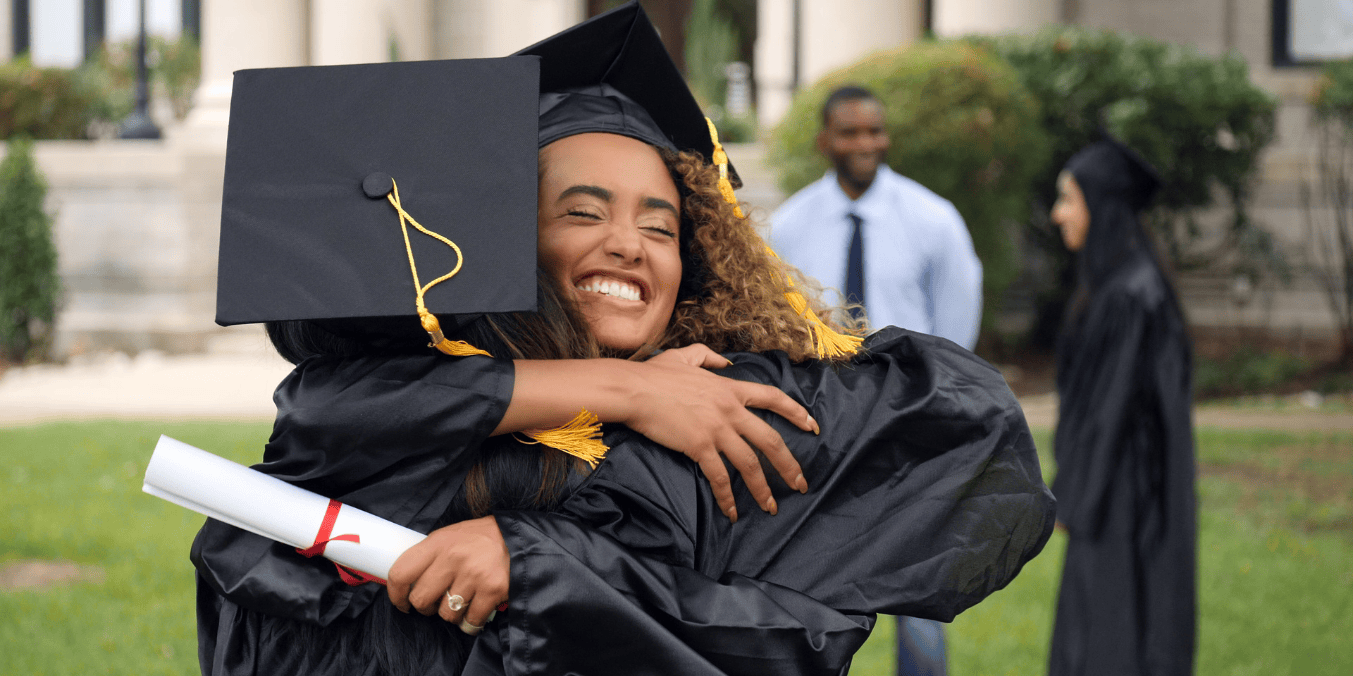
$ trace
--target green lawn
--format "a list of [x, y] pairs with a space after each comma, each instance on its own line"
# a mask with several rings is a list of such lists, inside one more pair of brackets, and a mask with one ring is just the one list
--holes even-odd
[[[215, 424], [103, 422], [0, 430], [0, 564], [20, 559], [63, 559], [104, 569], [104, 582], [56, 586], [40, 591], [0, 591], [0, 674], [187, 674], [196, 672], [191, 570], [186, 551], [201, 517], [140, 492], [141, 475], [158, 434], [163, 433], [240, 461], [256, 461], [270, 429], [268, 424]], [[1199, 434], [1200, 482], [1200, 639], [1198, 675], [1353, 675], [1353, 435], [1346, 433], [1286, 433], [1201, 430]], [[1064, 541], [1058, 535], [1011, 586], [963, 615], [949, 629], [951, 673], [958, 676], [1039, 674], [1043, 671]], [[856, 659], [853, 675], [890, 674], [892, 623], [882, 617], [878, 632]], [[1046, 449], [1048, 436], [1044, 431], [1037, 440]]]

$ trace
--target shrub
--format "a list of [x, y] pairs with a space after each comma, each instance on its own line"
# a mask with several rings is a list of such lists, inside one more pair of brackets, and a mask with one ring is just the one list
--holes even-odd
[[50, 335], [59, 289], [56, 266], [57, 258], [51, 232], [52, 218], [43, 210], [47, 187], [35, 164], [32, 142], [25, 138], [9, 141], [6, 155], [0, 163], [0, 253], [0, 334], [0, 356], [19, 362], [38, 356]]
[[33, 67], [27, 59], [18, 59], [0, 65], [0, 139], [22, 136], [45, 139], [83, 139], [97, 109], [100, 93], [82, 73], [66, 69]]
[[869, 88], [884, 102], [887, 128], [891, 141], [887, 162], [894, 170], [915, 180], [952, 202], [965, 220], [984, 268], [984, 326], [988, 326], [1004, 291], [1019, 271], [1014, 242], [1016, 225], [1028, 215], [1028, 191], [1033, 179], [1045, 170], [1048, 140], [1041, 126], [1037, 102], [1027, 94], [1012, 67], [979, 47], [960, 42], [927, 42], [878, 53], [830, 75], [799, 94], [770, 140], [769, 164], [779, 168], [781, 188], [791, 193], [820, 178], [829, 163], [816, 151], [814, 139], [820, 127], [820, 108], [833, 89], [852, 82]]
[[1203, 398], [1263, 393], [1280, 389], [1312, 368], [1311, 360], [1280, 351], [1263, 352], [1247, 347], [1227, 357], [1212, 359], [1201, 357], [1195, 358], [1194, 387], [1196, 396]]
[[1247, 64], [1238, 56], [1208, 57], [1186, 47], [1108, 31], [1062, 27], [1035, 34], [971, 39], [1005, 57], [1042, 107], [1042, 123], [1052, 141], [1051, 163], [1036, 178], [1034, 188], [1045, 206], [1051, 204], [1056, 174], [1073, 153], [1094, 140], [1102, 127], [1146, 157], [1159, 171], [1163, 180], [1157, 211], [1150, 219], [1175, 263], [1196, 268], [1216, 262], [1216, 251], [1192, 251], [1202, 235], [1195, 220], [1199, 211], [1212, 206], [1219, 187], [1232, 211], [1228, 242], [1247, 259], [1281, 264], [1269, 234], [1251, 221], [1246, 208], [1263, 149], [1273, 140], [1277, 98], [1250, 83]]
[[[155, 91], [169, 98], [176, 119], [183, 120], [190, 109], [192, 96], [200, 80], [200, 48], [191, 36], [183, 36], [172, 40], [153, 35], [147, 37], [147, 62], [150, 81]], [[87, 68], [97, 71], [109, 111], [108, 119], [119, 121], [132, 111], [135, 103], [136, 70], [135, 63], [137, 40], [106, 44]]]
[[1312, 95], [1313, 123], [1318, 138], [1314, 181], [1304, 180], [1301, 188], [1302, 206], [1307, 228], [1308, 265], [1321, 285], [1333, 316], [1340, 329], [1340, 361], [1345, 364], [1353, 364], [1353, 275], [1353, 60], [1327, 63]]

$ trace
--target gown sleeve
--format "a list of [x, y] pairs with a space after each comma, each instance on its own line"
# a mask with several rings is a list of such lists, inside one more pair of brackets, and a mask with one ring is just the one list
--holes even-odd
[[530, 512], [500, 512], [495, 515], [511, 553], [512, 580], [511, 605], [497, 631], [497, 647], [476, 648], [501, 652], [503, 671], [508, 674], [597, 674], [820, 675], [845, 674], [852, 656], [869, 636], [875, 616], [843, 614], [798, 591], [730, 572], [715, 580], [690, 567], [647, 556], [565, 515]]
[[821, 436], [802, 432], [776, 415], [761, 412], [798, 458], [811, 489], [804, 495], [785, 486], [771, 467], [765, 469], [780, 509], [774, 517], [758, 509], [736, 472], [731, 472], [740, 518], [735, 525], [723, 517], [699, 468], [667, 451], [652, 452], [646, 439], [609, 436], [612, 453], [582, 489], [563, 506], [564, 511], [642, 554], [688, 564], [711, 579], [733, 574], [801, 592], [833, 609], [850, 614], [903, 614], [946, 621], [1007, 584], [1045, 544], [1054, 523], [1054, 499], [1042, 480], [1036, 451], [1018, 403], [994, 368], [949, 341], [891, 328], [869, 338], [865, 355], [846, 365], [792, 364], [782, 353], [729, 355], [735, 364], [719, 372], [737, 378], [775, 385], [806, 406], [822, 426]]
[[1053, 489], [1058, 501], [1058, 516], [1075, 537], [1096, 538], [1103, 528], [1110, 505], [1112, 488], [1118, 481], [1126, 439], [1143, 420], [1133, 420], [1140, 411], [1142, 370], [1150, 366], [1143, 358], [1144, 343], [1149, 331], [1149, 316], [1138, 297], [1115, 288], [1088, 314], [1077, 340], [1079, 349], [1063, 366], [1059, 415], [1054, 447], [1058, 470]]
[[[418, 531], [428, 532], [447, 509], [479, 447], [501, 419], [512, 396], [513, 362], [480, 357], [453, 358], [417, 357], [306, 360], [278, 386], [274, 397], [280, 412], [262, 461], [255, 469]], [[191, 555], [201, 581], [222, 596], [248, 609], [322, 625], [360, 614], [382, 590], [377, 585], [347, 586], [336, 574], [333, 564], [322, 558], [306, 559], [287, 546], [209, 518], [193, 543]]]

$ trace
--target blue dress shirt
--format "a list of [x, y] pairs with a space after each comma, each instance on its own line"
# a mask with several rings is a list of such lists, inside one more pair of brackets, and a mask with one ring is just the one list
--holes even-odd
[[951, 203], [914, 181], [881, 164], [870, 188], [856, 200], [851, 200], [840, 188], [834, 170], [792, 196], [771, 217], [770, 243], [780, 256], [828, 289], [824, 299], [830, 304], [840, 304], [839, 289], [844, 289], [852, 226], [849, 214], [857, 214], [862, 220], [865, 307], [871, 327], [892, 325], [946, 338], [971, 350], [976, 341], [980, 325], [982, 302], [982, 266], [976, 255], [965, 222]]

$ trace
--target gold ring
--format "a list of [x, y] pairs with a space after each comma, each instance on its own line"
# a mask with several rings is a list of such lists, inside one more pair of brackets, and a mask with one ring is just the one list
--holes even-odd
[[448, 590], [445, 594], [449, 609], [453, 612], [457, 612], [461, 610], [465, 607], [465, 599], [459, 595], [453, 595]]

